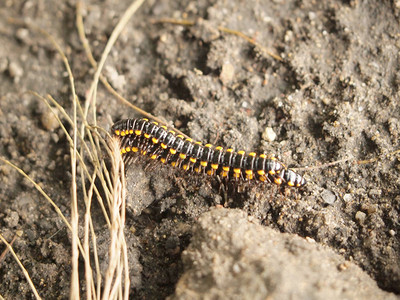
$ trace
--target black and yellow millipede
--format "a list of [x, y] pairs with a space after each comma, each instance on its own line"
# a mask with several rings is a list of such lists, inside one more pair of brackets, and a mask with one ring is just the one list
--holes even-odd
[[126, 119], [116, 122], [111, 128], [113, 136], [117, 136], [120, 142], [120, 150], [125, 162], [128, 163], [137, 155], [143, 155], [159, 161], [164, 164], [169, 164], [175, 167], [179, 167], [186, 171], [191, 171], [197, 173], [203, 173], [213, 176], [217, 175], [224, 179], [230, 180], [243, 181], [257, 180], [262, 182], [266, 182], [300, 188], [306, 184], [306, 180], [300, 175], [293, 170], [286, 168], [277, 158], [263, 154], [258, 155], [254, 152], [245, 153], [245, 151], [235, 151], [230, 148], [224, 149], [219, 146], [215, 147], [210, 144], [203, 144], [184, 137], [167, 128], [145, 118], [138, 119]]

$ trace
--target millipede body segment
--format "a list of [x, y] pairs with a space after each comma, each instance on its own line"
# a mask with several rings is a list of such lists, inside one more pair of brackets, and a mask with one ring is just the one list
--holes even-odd
[[278, 185], [285, 184], [292, 187], [301, 187], [305, 185], [306, 181], [303, 177], [292, 170], [287, 168], [274, 157], [263, 154], [258, 155], [254, 152], [236, 151], [230, 148], [225, 149], [219, 146], [216, 147], [209, 144], [204, 145], [189, 138], [185, 138], [164, 126], [160, 126], [157, 122], [142, 118], [140, 119], [126, 119], [116, 122], [112, 127], [112, 135], [119, 137], [121, 143], [120, 150], [126, 164], [138, 154], [147, 156], [154, 160], [190, 171], [197, 173], [205, 173], [211, 176], [216, 175], [226, 179], [241, 180], [257, 180], [263, 182], [270, 182]]

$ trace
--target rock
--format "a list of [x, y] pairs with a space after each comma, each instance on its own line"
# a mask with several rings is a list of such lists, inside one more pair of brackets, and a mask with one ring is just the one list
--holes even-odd
[[266, 127], [262, 135], [262, 137], [265, 141], [270, 142], [272, 142], [276, 140], [277, 135], [273, 129], [274, 128], [268, 127]]
[[359, 224], [363, 224], [365, 221], [366, 217], [366, 213], [365, 213], [361, 211], [357, 211], [355, 215], [355, 219], [357, 220]]
[[225, 86], [229, 84], [233, 79], [234, 78], [235, 70], [234, 66], [230, 63], [224, 63], [222, 67], [221, 72], [219, 77], [221, 81]]
[[59, 129], [60, 125], [55, 115], [51, 111], [47, 110], [44, 110], [42, 114], [40, 119], [43, 127], [48, 131], [54, 132], [58, 127]]
[[330, 249], [308, 241], [296, 235], [281, 233], [275, 230], [248, 221], [248, 217], [243, 211], [219, 208], [203, 214], [194, 228], [194, 232], [189, 248], [182, 253], [185, 272], [178, 281], [175, 292], [169, 299], [350, 299], [397, 299], [394, 295], [380, 290], [374, 281], [356, 265], [348, 261]]
[[10, 61], [8, 68], [10, 77], [13, 78], [14, 82], [17, 83], [19, 82], [24, 73], [24, 71], [22, 67], [17, 62], [13, 61], [11, 63]]
[[321, 196], [323, 200], [326, 204], [330, 204], [331, 205], [336, 201], [336, 197], [335, 194], [328, 190], [324, 190], [321, 194]]

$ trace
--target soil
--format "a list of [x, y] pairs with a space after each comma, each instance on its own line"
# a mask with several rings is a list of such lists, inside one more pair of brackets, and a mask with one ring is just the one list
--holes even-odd
[[[399, 152], [400, 118], [399, 79], [400, 57], [400, 1], [286, 1], [282, 0], [264, 1], [146, 1], [122, 33], [107, 60], [104, 74], [116, 90], [134, 104], [158, 117], [196, 140], [247, 151], [274, 153], [289, 167], [317, 166], [299, 171], [309, 182], [302, 190], [282, 190], [270, 185], [248, 187], [239, 192], [235, 187], [224, 191], [214, 179], [200, 178], [163, 166], [147, 167], [148, 161], [140, 160], [127, 169], [128, 199], [127, 242], [130, 248], [131, 295], [140, 299], [202, 297], [194, 290], [184, 294], [186, 275], [196, 265], [191, 254], [198, 240], [191, 238], [218, 225], [213, 218], [204, 216], [217, 205], [244, 212], [261, 232], [272, 229], [274, 233], [297, 242], [300, 237], [313, 241], [329, 252], [318, 252], [322, 262], [333, 252], [346, 262], [360, 269], [356, 276], [362, 284], [376, 281], [375, 294], [359, 294], [358, 297], [388, 297], [389, 293], [400, 294], [400, 156]], [[75, 26], [75, 1], [3, 1], [0, 7], [0, 154], [20, 167], [45, 189], [68, 218], [71, 180], [68, 141], [46, 105], [25, 91], [33, 90], [42, 95], [50, 94], [62, 104], [68, 112], [72, 111], [68, 78], [60, 57], [46, 38], [36, 32], [9, 22], [7, 17], [27, 20], [48, 31], [62, 46], [72, 67], [79, 98], [84, 99], [93, 75]], [[68, 298], [70, 285], [70, 238], [68, 230], [52, 208], [28, 181], [5, 164], [0, 164], [0, 233], [10, 241], [19, 229], [24, 233], [13, 245], [41, 295], [47, 299]], [[100, 57], [109, 36], [130, 1], [85, 1], [83, 14], [86, 34], [97, 61]], [[29, 286], [13, 257], [9, 253], [0, 264], [0, 295], [7, 299], [29, 299], [33, 297]], [[107, 129], [120, 118], [141, 117], [99, 86], [97, 97], [99, 125]], [[108, 235], [98, 212], [100, 248], [107, 252]], [[194, 26], [150, 22], [165, 18], [194, 20]], [[222, 27], [242, 32], [256, 41], [256, 46], [240, 36], [223, 31]], [[308, 268], [283, 258], [275, 268], [293, 266]], [[311, 298], [308, 288], [307, 293], [287, 294], [298, 299]], [[217, 278], [229, 280], [229, 271], [222, 268]], [[312, 268], [314, 274], [323, 276], [329, 268]], [[268, 54], [265, 49], [282, 57], [282, 62]], [[212, 255], [219, 250], [210, 247], [204, 255]], [[317, 293], [312, 295], [317, 299], [325, 296]], [[220, 238], [230, 240], [227, 232]]]

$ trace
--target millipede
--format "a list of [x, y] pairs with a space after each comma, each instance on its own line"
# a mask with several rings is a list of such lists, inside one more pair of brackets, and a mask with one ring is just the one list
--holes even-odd
[[137, 155], [147, 156], [164, 164], [169, 164], [187, 171], [191, 171], [199, 174], [203, 173], [212, 176], [219, 176], [225, 180], [246, 181], [257, 180], [261, 182], [265, 182], [299, 188], [306, 184], [306, 180], [299, 174], [293, 170], [288, 168], [275, 157], [264, 154], [257, 155], [255, 152], [235, 151], [231, 148], [224, 148], [220, 146], [214, 146], [210, 144], [204, 144], [185, 137], [166, 127], [156, 122], [143, 118], [137, 119], [124, 119], [117, 122], [112, 126], [112, 135], [118, 137], [120, 144], [120, 152], [124, 159], [125, 164], [129, 164]]

